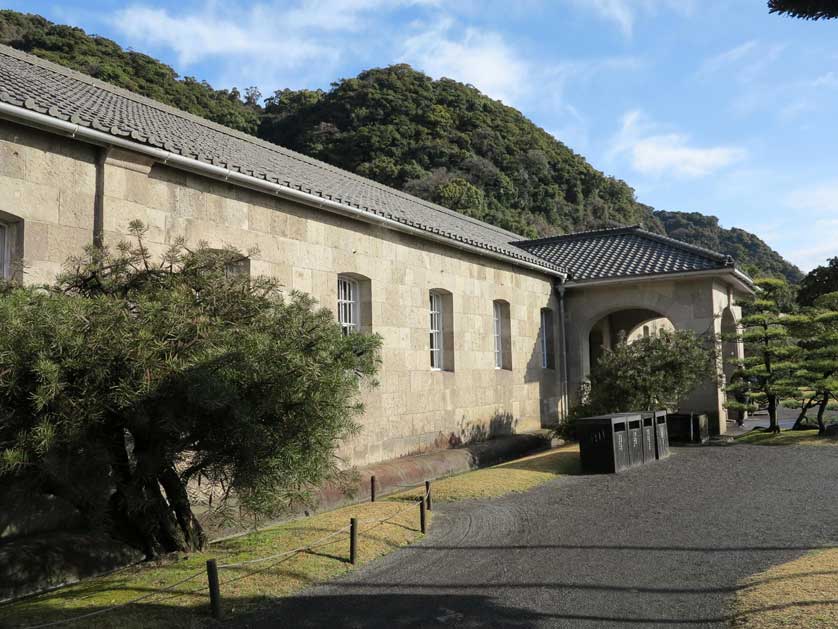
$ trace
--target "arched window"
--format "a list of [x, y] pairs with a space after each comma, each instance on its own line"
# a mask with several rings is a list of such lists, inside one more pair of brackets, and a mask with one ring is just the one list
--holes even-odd
[[541, 308], [541, 344], [542, 368], [551, 369], [555, 369], [555, 347], [554, 334], [553, 313], [551, 309], [547, 308]]
[[493, 303], [493, 325], [494, 347], [494, 359], [496, 369], [512, 369], [510, 310], [509, 303], [503, 300], [495, 300]]
[[23, 222], [20, 218], [0, 211], [0, 279], [12, 279], [19, 276], [22, 270], [20, 263], [22, 257], [23, 241]]
[[442, 289], [434, 289], [429, 292], [429, 333], [430, 365], [432, 370], [445, 371], [454, 371], [453, 308], [453, 297], [451, 293]]

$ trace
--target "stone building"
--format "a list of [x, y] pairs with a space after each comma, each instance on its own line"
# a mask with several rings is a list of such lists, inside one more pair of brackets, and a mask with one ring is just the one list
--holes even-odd
[[[525, 241], [515, 234], [12, 49], [0, 45], [0, 273], [31, 283], [51, 282], [65, 260], [91, 242], [114, 243], [126, 237], [129, 222], [137, 218], [149, 226], [148, 243], [158, 253], [176, 238], [259, 251], [249, 259], [250, 274], [277, 277], [287, 289], [305, 291], [333, 310], [348, 332], [374, 331], [383, 337], [383, 360], [378, 387], [366, 392], [362, 433], [342, 448], [351, 464], [369, 463], [508, 431], [527, 431], [555, 423], [566, 411], [597, 353], [623, 331], [628, 335], [669, 326], [707, 332], [736, 329], [738, 297], [751, 291], [751, 282], [724, 256], [631, 227]], [[687, 406], [712, 413], [724, 431], [724, 392], [713, 383], [694, 393]]]

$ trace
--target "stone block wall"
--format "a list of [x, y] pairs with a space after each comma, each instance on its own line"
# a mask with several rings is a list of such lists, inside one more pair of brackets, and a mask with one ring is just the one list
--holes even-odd
[[[179, 236], [192, 246], [204, 241], [214, 248], [230, 244], [244, 251], [257, 249], [251, 258], [251, 274], [276, 277], [286, 289], [312, 294], [322, 305], [336, 311], [338, 273], [349, 273], [369, 279], [372, 331], [383, 337], [383, 358], [378, 387], [364, 392], [366, 408], [361, 433], [340, 448], [347, 464], [366, 464], [506, 432], [532, 430], [555, 421], [561, 396], [559, 312], [551, 277], [440, 244], [153, 163], [139, 154], [113, 149], [105, 160], [102, 223], [106, 244], [125, 239], [130, 221], [138, 218], [150, 227], [146, 242], [154, 253], [161, 253]], [[24, 221], [23, 257], [28, 265], [25, 278], [28, 282], [50, 281], [68, 256], [77, 253], [93, 238], [96, 149], [75, 141], [0, 121], [0, 211]], [[429, 290], [450, 291], [453, 308], [454, 371], [431, 371], [429, 353]], [[512, 369], [494, 369], [493, 302], [498, 298], [509, 302]], [[556, 369], [542, 369], [540, 350], [540, 309], [546, 307], [553, 309]]]
[[[87, 145], [0, 121], [0, 220], [15, 227], [16, 235], [26, 265], [23, 270], [15, 269], [16, 274], [22, 273], [27, 283], [50, 283], [61, 269], [68, 255], [80, 253], [85, 245], [92, 243], [96, 170], [96, 148]], [[14, 252], [20, 258], [21, 251]]]

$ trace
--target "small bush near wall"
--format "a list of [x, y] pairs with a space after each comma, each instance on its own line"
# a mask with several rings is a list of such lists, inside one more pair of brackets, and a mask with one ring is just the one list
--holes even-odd
[[275, 281], [238, 272], [244, 254], [233, 250], [187, 249], [178, 241], [161, 260], [153, 260], [143, 243], [143, 224], [132, 223], [134, 244], [123, 244], [113, 251], [91, 248], [83, 258], [72, 260], [57, 286], [46, 288], [0, 286], [0, 483], [15, 490], [9, 500], [26, 502], [34, 492], [54, 495], [76, 507], [86, 529], [104, 531], [142, 550], [147, 555], [204, 547], [205, 536], [193, 513], [186, 484], [200, 478], [223, 489], [214, 506], [222, 509], [230, 495], [249, 513], [270, 515], [337, 473], [335, 450], [339, 441], [357, 430], [356, 418], [363, 409], [357, 398], [362, 382], [372, 380], [377, 369], [380, 340], [375, 336], [342, 333], [331, 313], [303, 294], [282, 297]]

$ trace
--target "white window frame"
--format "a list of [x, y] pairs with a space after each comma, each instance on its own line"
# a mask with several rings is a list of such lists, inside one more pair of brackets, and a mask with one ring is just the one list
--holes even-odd
[[442, 296], [439, 292], [429, 292], [429, 316], [430, 352], [430, 365], [432, 370], [444, 370], [444, 329]]
[[541, 311], [541, 326], [542, 330], [541, 339], [542, 369], [546, 369], [550, 368], [550, 346], [555, 347], [555, 342], [551, 343], [553, 335], [553, 330], [552, 311], [544, 307]]
[[493, 331], [494, 343], [495, 369], [503, 369], [503, 345], [502, 312], [502, 307], [500, 302], [496, 301], [493, 304]]
[[358, 281], [348, 277], [342, 276], [338, 276], [337, 285], [337, 294], [338, 320], [344, 335], [358, 332], [360, 327], [359, 314], [359, 309], [360, 293]]

